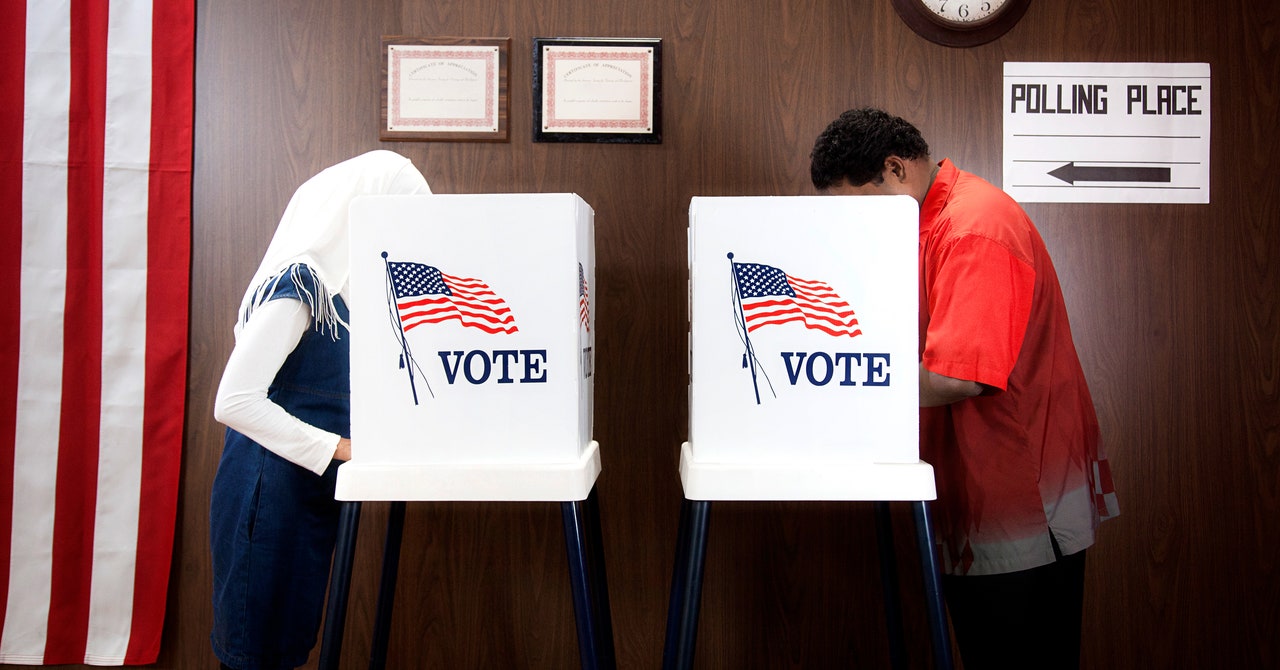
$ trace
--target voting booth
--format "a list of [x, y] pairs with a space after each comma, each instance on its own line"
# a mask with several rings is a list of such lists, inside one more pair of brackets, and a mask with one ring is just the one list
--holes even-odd
[[934, 498], [933, 468], [918, 459], [918, 209], [910, 197], [811, 197], [694, 197], [690, 209], [689, 248], [690, 282], [690, 440], [682, 451], [681, 470], [686, 494], [693, 499], [808, 500], [922, 500]]
[[583, 200], [572, 194], [375, 196], [357, 199], [351, 206], [351, 409], [352, 459], [338, 470], [337, 498], [344, 500], [567, 500], [584, 498], [600, 469], [598, 449], [591, 438], [593, 317], [589, 293], [594, 280], [593, 212]]
[[[709, 503], [724, 500], [912, 501], [917, 504], [920, 547], [935, 585], [938, 578], [924, 502], [936, 498], [932, 466], [919, 460], [918, 313], [918, 205], [910, 196], [694, 197], [689, 211], [690, 439], [681, 448], [680, 475], [685, 498], [669, 614], [665, 667], [688, 667], [692, 660]], [[937, 615], [935, 631], [946, 635], [936, 586], [930, 612]]]
[[[344, 502], [344, 515], [361, 501], [393, 501], [391, 525], [402, 524], [405, 501], [560, 501], [562, 505], [584, 667], [595, 667], [597, 657], [611, 658], [613, 653], [593, 486], [601, 469], [598, 445], [592, 438], [594, 308], [594, 211], [575, 194], [472, 195], [372, 196], [355, 199], [350, 208], [351, 460], [338, 468], [335, 498]], [[332, 591], [344, 592], [355, 531], [343, 521]], [[383, 574], [393, 580], [401, 527], [389, 527]], [[337, 662], [327, 627], [321, 664]], [[385, 654], [385, 636], [380, 650], [376, 632], [374, 655]], [[376, 629], [385, 634], [386, 622], [381, 614]], [[395, 592], [385, 584], [380, 601]]]

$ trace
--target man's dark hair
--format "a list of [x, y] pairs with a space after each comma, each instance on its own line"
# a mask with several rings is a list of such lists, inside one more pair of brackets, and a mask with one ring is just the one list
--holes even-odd
[[816, 140], [811, 155], [811, 179], [817, 189], [824, 190], [843, 181], [853, 186], [860, 186], [872, 181], [881, 182], [885, 159], [892, 155], [908, 160], [929, 156], [928, 145], [916, 128], [907, 121], [877, 109], [862, 108], [847, 111], [829, 125]]

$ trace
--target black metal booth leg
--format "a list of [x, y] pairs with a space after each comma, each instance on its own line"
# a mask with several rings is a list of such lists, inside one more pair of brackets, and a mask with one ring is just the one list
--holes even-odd
[[697, 628], [706, 551], [710, 501], [695, 501], [684, 499], [682, 506], [673, 575], [663, 659], [663, 670], [686, 670], [692, 667], [695, 654]]
[[617, 665], [613, 653], [612, 628], [607, 606], [607, 597], [603, 574], [592, 574], [603, 570], [592, 570], [597, 561], [602, 569], [603, 557], [592, 555], [599, 553], [599, 523], [598, 516], [590, 511], [595, 504], [590, 493], [586, 500], [561, 502], [562, 513], [569, 564], [581, 661], [583, 670], [611, 670]]
[[320, 670], [338, 670], [342, 640], [345, 629], [345, 621], [353, 562], [356, 546], [361, 506], [360, 501], [345, 501], [341, 505], [337, 540], [333, 560], [320, 656], [318, 666]]
[[927, 501], [915, 501], [913, 505], [919, 551], [921, 559], [928, 615], [935, 658], [935, 667], [950, 670], [954, 667], [950, 639], [948, 632], [940, 569], [933, 541], [934, 530]]
[[597, 644], [602, 666], [606, 670], [615, 670], [616, 660], [606, 566], [605, 562], [600, 509], [597, 488], [593, 487], [583, 505], [584, 526], [587, 536], [589, 583], [596, 620]]
[[882, 586], [890, 653], [890, 667], [896, 670], [903, 670], [906, 666], [906, 646], [902, 615], [900, 590], [892, 529], [891, 509], [887, 501], [878, 501], [874, 503], [876, 523], [877, 540], [882, 582]]
[[399, 559], [401, 550], [406, 506], [405, 501], [394, 501], [390, 504], [383, 556], [383, 560], [369, 666], [370, 670], [381, 670], [385, 668], [398, 572]]

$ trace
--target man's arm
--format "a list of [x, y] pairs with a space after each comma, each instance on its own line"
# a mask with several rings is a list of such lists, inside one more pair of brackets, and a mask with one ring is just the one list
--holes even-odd
[[985, 387], [977, 382], [953, 378], [931, 372], [920, 363], [919, 370], [919, 395], [921, 407], [930, 407], [946, 405], [982, 394]]

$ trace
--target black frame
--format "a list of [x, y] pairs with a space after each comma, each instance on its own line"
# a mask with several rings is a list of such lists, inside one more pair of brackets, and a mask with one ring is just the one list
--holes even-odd
[[[661, 144], [662, 137], [662, 40], [657, 38], [542, 38], [534, 37], [532, 56], [533, 77], [533, 141], [538, 142], [574, 142], [640, 144]], [[544, 77], [542, 51], [546, 46], [593, 46], [616, 49], [622, 48], [653, 49], [653, 69], [651, 83], [651, 94], [653, 114], [650, 132], [630, 132], [588, 131], [564, 132], [543, 130], [542, 115], [544, 88]]]

